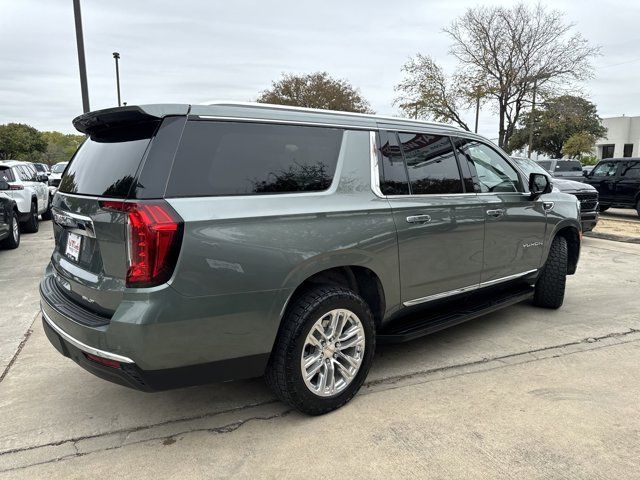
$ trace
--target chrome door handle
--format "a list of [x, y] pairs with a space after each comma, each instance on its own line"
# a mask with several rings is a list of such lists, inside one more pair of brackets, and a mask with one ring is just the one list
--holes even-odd
[[502, 209], [494, 209], [492, 210], [487, 210], [486, 213], [488, 216], [495, 217], [500, 217], [504, 214], [504, 210]]
[[430, 215], [422, 214], [420, 215], [415, 215], [406, 217], [406, 221], [409, 223], [427, 223], [431, 221], [431, 219]]

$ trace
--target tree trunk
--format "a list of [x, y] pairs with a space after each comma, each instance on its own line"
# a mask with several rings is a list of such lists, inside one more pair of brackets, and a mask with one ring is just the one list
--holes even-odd
[[505, 124], [506, 108], [503, 103], [502, 99], [499, 99], [499, 130], [498, 145], [500, 148], [504, 148], [505, 128]]

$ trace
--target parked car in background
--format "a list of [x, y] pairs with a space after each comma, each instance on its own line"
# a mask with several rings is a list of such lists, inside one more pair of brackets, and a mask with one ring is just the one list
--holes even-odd
[[69, 162], [61, 162], [54, 164], [51, 168], [51, 172], [48, 178], [48, 186], [50, 203], [52, 203], [52, 199], [56, 192], [61, 181], [63, 173]]
[[[592, 186], [586, 183], [556, 177], [552, 179], [553, 187], [561, 192], [576, 196], [580, 202], [581, 208], [581, 215], [580, 215], [583, 233], [594, 229], [599, 219], [599, 211], [598, 206], [599, 200], [598, 191]], [[536, 161], [523, 157], [512, 157], [518, 164], [521, 168], [529, 174], [535, 172], [549, 174]]]
[[574, 196], [552, 191], [548, 174], [526, 174], [504, 152], [481, 136], [447, 125], [396, 118], [268, 105], [228, 103], [209, 105], [159, 105], [122, 107], [88, 113], [73, 120], [75, 128], [89, 136], [68, 166], [53, 203], [55, 247], [40, 286], [44, 330], [53, 346], [95, 375], [136, 389], [150, 390], [265, 375], [267, 382], [281, 400], [308, 414], [321, 414], [343, 406], [363, 384], [374, 357], [376, 342], [404, 342], [527, 299], [544, 308], [558, 308], [563, 304], [566, 276], [575, 273], [581, 246], [579, 204]]
[[8, 196], [6, 192], [8, 192], [10, 187], [7, 181], [0, 179], [0, 247], [10, 249], [14, 249], [18, 247], [20, 242], [20, 232], [18, 218], [19, 214], [15, 200]]
[[548, 172], [555, 178], [560, 178], [582, 182], [583, 180], [583, 167], [580, 161], [571, 159], [554, 159], [550, 160], [536, 160], [536, 163], [546, 170]]
[[0, 162], [0, 180], [8, 181], [9, 189], [6, 193], [15, 200], [18, 208], [20, 225], [24, 232], [33, 233], [38, 231], [39, 215], [42, 215], [44, 220], [50, 219], [51, 212], [49, 206], [49, 194], [45, 176], [38, 174], [34, 166], [27, 162], [10, 160]]
[[589, 174], [584, 177], [585, 182], [595, 187], [599, 193], [600, 211], [602, 212], [611, 207], [622, 208], [631, 208], [635, 209], [640, 217], [640, 158], [630, 158], [613, 158], [600, 161]]
[[36, 162], [31, 162], [31, 163], [36, 169], [39, 174], [43, 174], [48, 176], [50, 173], [50, 169], [48, 165], [44, 163]]

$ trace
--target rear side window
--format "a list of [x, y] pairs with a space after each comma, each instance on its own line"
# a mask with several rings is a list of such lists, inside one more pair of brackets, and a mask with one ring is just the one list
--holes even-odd
[[463, 193], [462, 179], [450, 137], [426, 134], [400, 133], [399, 138], [406, 162], [412, 195], [427, 194], [444, 194]]
[[539, 165], [547, 171], [550, 172], [551, 170], [551, 166], [552, 162], [550, 161], [537, 161], [538, 165]]
[[7, 182], [14, 182], [15, 178], [11, 170], [11, 168], [5, 167], [0, 167], [0, 180], [3, 180]]
[[92, 195], [119, 198], [126, 198], [135, 181], [137, 171], [151, 138], [151, 133], [148, 128], [136, 133], [135, 128], [131, 127], [118, 131], [114, 131], [107, 135], [103, 134], [100, 138], [89, 138], [79, 148], [68, 167], [59, 187], [60, 192], [84, 195]]
[[381, 153], [380, 186], [381, 192], [385, 195], [409, 195], [409, 188], [406, 169], [395, 131], [394, 132], [380, 131], [380, 155]]
[[624, 167], [622, 171], [621, 176], [627, 178], [625, 179], [632, 178], [640, 178], [640, 160], [635, 162], [630, 162]]
[[258, 195], [263, 194], [307, 192], [327, 190], [332, 183], [342, 142], [343, 130], [331, 128], [235, 122], [189, 121], [186, 126], [173, 166], [166, 194], [172, 196]]

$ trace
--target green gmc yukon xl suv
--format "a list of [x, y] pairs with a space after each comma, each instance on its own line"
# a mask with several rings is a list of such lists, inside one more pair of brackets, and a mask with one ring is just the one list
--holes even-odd
[[40, 287], [44, 330], [53, 346], [98, 377], [146, 391], [264, 375], [277, 397], [308, 414], [323, 414], [348, 402], [363, 384], [372, 362], [376, 343], [406, 341], [527, 299], [542, 307], [559, 308], [563, 301], [566, 276], [576, 271], [581, 241], [579, 202], [573, 196], [552, 191], [549, 176], [533, 172], [529, 177], [503, 152], [481, 137], [447, 125], [403, 119], [255, 104], [221, 103], [210, 105], [164, 105], [130, 106], [87, 113], [73, 120], [76, 128], [89, 136], [68, 165], [53, 201], [55, 248]]

